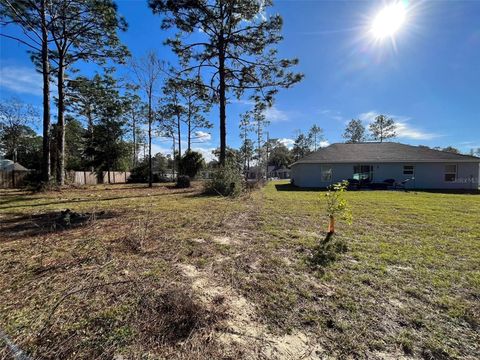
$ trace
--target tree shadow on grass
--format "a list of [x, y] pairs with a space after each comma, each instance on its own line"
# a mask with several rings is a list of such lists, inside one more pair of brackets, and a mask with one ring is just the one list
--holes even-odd
[[[58, 205], [63, 204], [66, 206], [78, 203], [93, 202], [100, 202], [120, 200], [139, 198], [151, 198], [191, 193], [195, 193], [197, 190], [194, 189], [189, 191], [185, 191], [181, 189], [176, 189], [181, 191], [172, 191], [156, 194], [134, 194], [130, 196], [114, 196], [102, 198], [94, 197], [90, 198], [76, 199], [71, 199], [56, 201], [44, 202], [33, 204], [29, 204], [11, 205], [1, 206], [5, 204], [0, 204], [0, 210], [8, 210], [16, 208], [36, 207], [40, 207], [52, 205]], [[23, 201], [22, 199], [18, 199], [19, 203]]]
[[102, 211], [98, 212], [79, 213], [68, 210], [63, 211], [56, 211], [37, 214], [31, 214], [20, 216], [16, 216], [9, 219], [0, 219], [0, 233], [7, 238], [29, 237], [49, 233], [54, 233], [86, 226], [97, 220], [109, 219], [119, 215], [115, 213]]
[[312, 188], [302, 188], [289, 183], [285, 184], [276, 184], [275, 187], [277, 191], [294, 191], [299, 192], [297, 191], [309, 192], [313, 192], [324, 191], [327, 189], [325, 188], [318, 188], [320, 187]]

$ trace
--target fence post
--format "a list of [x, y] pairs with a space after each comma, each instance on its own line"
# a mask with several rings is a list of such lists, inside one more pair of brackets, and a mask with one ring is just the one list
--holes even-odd
[[15, 171], [16, 170], [12, 169], [12, 188], [15, 188]]

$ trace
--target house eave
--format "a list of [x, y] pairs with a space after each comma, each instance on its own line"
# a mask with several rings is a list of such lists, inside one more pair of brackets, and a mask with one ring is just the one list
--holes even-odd
[[411, 159], [389, 160], [388, 161], [382, 160], [378, 160], [366, 159], [361, 161], [355, 160], [333, 160], [326, 160], [298, 161], [290, 165], [291, 166], [302, 164], [349, 164], [370, 163], [374, 163], [378, 164], [383, 163], [480, 163], [480, 159], [437, 159], [433, 160]]

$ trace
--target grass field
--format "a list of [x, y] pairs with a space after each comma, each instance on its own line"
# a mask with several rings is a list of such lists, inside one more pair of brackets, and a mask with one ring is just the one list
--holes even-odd
[[[162, 358], [289, 359], [354, 358], [383, 359], [416, 358], [425, 359], [480, 359], [480, 195], [466, 195], [381, 191], [347, 192], [353, 215], [353, 225], [338, 223], [336, 238], [346, 243], [349, 249], [326, 268], [313, 267], [309, 260], [315, 245], [326, 235], [323, 192], [294, 190], [282, 182], [271, 182], [263, 189], [237, 199], [202, 196], [200, 183], [185, 191], [159, 185], [151, 189], [134, 185], [107, 186], [37, 194], [3, 190], [0, 195], [0, 329], [32, 358], [59, 359], [158, 359]], [[0, 339], [0, 358], [8, 358], [9, 352]]]

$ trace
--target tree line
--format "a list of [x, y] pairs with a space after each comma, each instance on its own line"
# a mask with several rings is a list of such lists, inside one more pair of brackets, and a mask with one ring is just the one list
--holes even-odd
[[[82, 118], [87, 123], [83, 155], [89, 166], [96, 170], [113, 168], [124, 155], [123, 144], [127, 126], [132, 135], [133, 163], [137, 161], [138, 130], [147, 127], [149, 182], [152, 183], [152, 137], [157, 136], [171, 137], [174, 152], [182, 156], [182, 131], [186, 128], [188, 152], [198, 130], [213, 127], [205, 116], [215, 104], [218, 108], [220, 141], [219, 152], [219, 166], [226, 164], [227, 139], [226, 129], [228, 100], [232, 96], [239, 98], [246, 96], [265, 107], [271, 106], [280, 88], [289, 88], [302, 79], [303, 75], [290, 70], [298, 63], [297, 59], [279, 58], [276, 47], [281, 40], [282, 18], [278, 15], [266, 16], [266, 9], [272, 5], [270, 1], [260, 2], [255, 0], [177, 1], [149, 0], [148, 5], [154, 14], [159, 15], [161, 28], [177, 30], [175, 36], [167, 40], [166, 44], [178, 56], [178, 63], [173, 67], [165, 63], [152, 52], [141, 59], [132, 59], [127, 47], [120, 42], [119, 33], [128, 29], [125, 18], [120, 15], [114, 0], [11, 0], [0, 3], [1, 25], [15, 24], [21, 28], [22, 35], [0, 34], [25, 45], [36, 68], [43, 75], [43, 104], [41, 173], [43, 182], [51, 182], [53, 174], [59, 186], [65, 182], [67, 119], [71, 117]], [[79, 67], [87, 61], [102, 66], [102, 71], [91, 77], [77, 76]], [[126, 64], [136, 85], [130, 88], [115, 75], [115, 67]], [[51, 124], [51, 84], [55, 85], [56, 124]]]

